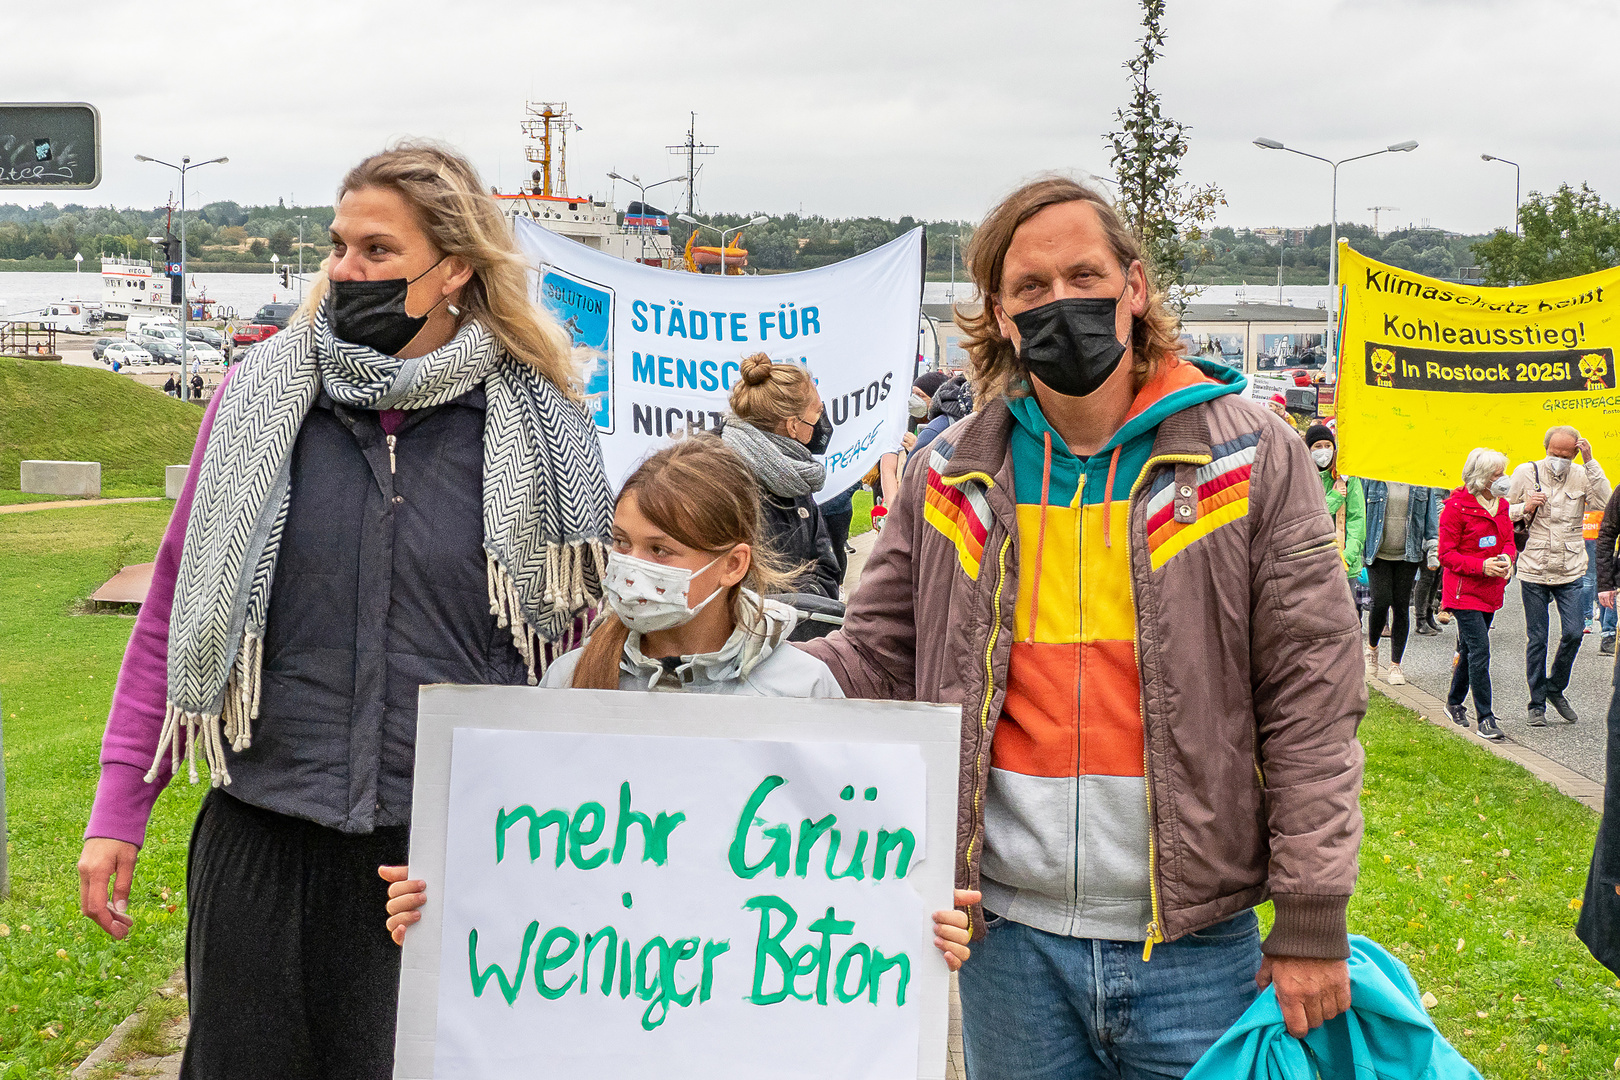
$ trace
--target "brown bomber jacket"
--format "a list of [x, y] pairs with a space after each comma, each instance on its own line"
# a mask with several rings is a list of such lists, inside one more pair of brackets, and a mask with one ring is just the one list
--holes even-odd
[[[1336, 549], [1317, 471], [1296, 432], [1257, 403], [1230, 394], [1174, 413], [1158, 427], [1151, 456], [1132, 490], [1129, 533], [1151, 817], [1149, 865], [1156, 940], [1174, 940], [1271, 898], [1277, 919], [1262, 948], [1267, 955], [1348, 958], [1346, 908], [1354, 886], [1363, 824], [1359, 804], [1364, 758], [1355, 734], [1367, 701], [1358, 615]], [[827, 663], [848, 696], [961, 704], [963, 714], [956, 870], [957, 887], [977, 889], [992, 738], [1005, 695], [1019, 568], [1008, 406], [1000, 399], [939, 435], [930, 467], [909, 470], [839, 632], [802, 647]], [[1201, 534], [1153, 570], [1146, 529], [1152, 481], [1169, 469], [1176, 522], [1197, 526], [1202, 468], [1219, 469], [1211, 451], [1245, 444], [1253, 451], [1245, 513]], [[978, 560], [924, 517], [932, 480], [935, 505], [946, 488], [963, 496], [955, 505], [961, 520], [984, 531]], [[982, 936], [982, 910], [969, 915], [975, 938]]]

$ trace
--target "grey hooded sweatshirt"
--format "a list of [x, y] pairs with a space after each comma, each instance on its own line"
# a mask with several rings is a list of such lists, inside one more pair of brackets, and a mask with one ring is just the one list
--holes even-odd
[[[797, 619], [796, 610], [744, 589], [746, 610], [760, 612], [753, 627], [738, 626], [720, 650], [668, 660], [648, 658], [641, 651], [641, 634], [631, 631], [621, 659], [619, 690], [630, 690], [787, 697], [841, 697], [845, 696], [826, 663], [786, 644]], [[582, 650], [575, 650], [564, 655], [549, 667], [541, 683], [544, 687], [569, 688]]]

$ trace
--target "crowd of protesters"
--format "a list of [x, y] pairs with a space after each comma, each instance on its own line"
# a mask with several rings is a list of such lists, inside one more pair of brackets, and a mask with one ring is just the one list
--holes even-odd
[[[1362, 720], [1370, 675], [1398, 685], [1409, 632], [1433, 633], [1432, 596], [1459, 629], [1453, 717], [1471, 690], [1481, 736], [1500, 738], [1490, 706], [1489, 627], [1516, 570], [1531, 621], [1531, 701], [1574, 721], [1564, 696], [1586, 595], [1613, 611], [1619, 511], [1587, 443], [1566, 427], [1548, 432], [1547, 458], [1507, 473], [1505, 455], [1475, 449], [1454, 492], [1342, 475], [1333, 428], [1296, 425], [1283, 403], [1249, 400], [1241, 373], [1181, 356], [1176, 320], [1153, 289], [1138, 241], [1101, 192], [1061, 176], [1025, 183], [989, 212], [966, 254], [983, 309], [959, 315], [970, 370], [917, 377], [907, 431], [874, 472], [876, 543], [857, 589], [843, 589], [851, 493], [818, 503], [831, 424], [808, 371], [761, 354], [743, 358], [721, 431], [681, 439], [644, 460], [614, 496], [569, 367], [567, 335], [529, 303], [524, 263], [471, 165], [442, 147], [409, 143], [362, 161], [342, 181], [330, 260], [291, 326], [236, 365], [212, 400], [119, 677], [80, 869], [83, 912], [117, 939], [132, 932], [127, 902], [152, 803], [194, 741], [226, 781], [203, 800], [188, 864], [187, 974], [192, 1015], [182, 1077], [389, 1077], [400, 957], [395, 947], [433, 899], [406, 866], [418, 685], [435, 682], [936, 702], [962, 708], [955, 906], [930, 916], [935, 945], [959, 976], [969, 1077], [1185, 1075], [1271, 987], [1279, 1025], [1298, 1038], [1352, 1008], [1348, 914], [1361, 840]], [[795, 613], [780, 593], [850, 601], [841, 630], [794, 646]], [[1556, 603], [1564, 633], [1546, 671], [1546, 612]], [[1583, 529], [1601, 502], [1593, 569]], [[1254, 908], [1269, 899], [1275, 916], [1264, 936]]]

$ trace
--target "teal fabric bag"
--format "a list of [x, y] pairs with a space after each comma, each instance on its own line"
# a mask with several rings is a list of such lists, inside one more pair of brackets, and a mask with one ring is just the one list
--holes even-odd
[[1437, 1031], [1421, 1003], [1419, 990], [1404, 964], [1368, 938], [1352, 934], [1349, 964], [1352, 998], [1350, 1011], [1311, 1031], [1303, 1041], [1288, 1036], [1273, 988], [1268, 988], [1187, 1075], [1186, 1080], [1472, 1080], [1480, 1080], [1480, 1074]]

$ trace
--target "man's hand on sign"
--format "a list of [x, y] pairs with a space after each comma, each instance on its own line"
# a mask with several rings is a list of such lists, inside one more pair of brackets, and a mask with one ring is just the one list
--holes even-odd
[[934, 943], [943, 955], [949, 970], [957, 972], [970, 956], [969, 944], [971, 933], [968, 927], [968, 915], [966, 909], [982, 902], [982, 894], [977, 891], [956, 889], [954, 893], [955, 908], [935, 912], [933, 916], [936, 935]]
[[908, 453], [914, 449], [917, 437], [915, 433], [909, 431], [902, 434], [902, 445], [904, 450]]
[[408, 865], [379, 866], [379, 876], [390, 883], [386, 908], [388, 915], [387, 928], [395, 944], [403, 946], [406, 929], [421, 919], [419, 909], [427, 903], [426, 881], [408, 879]]
[[1592, 461], [1592, 447], [1589, 441], [1585, 438], [1578, 439], [1578, 449], [1583, 461], [1588, 462]]
[[1616, 590], [1609, 590], [1597, 593], [1598, 603], [1605, 608], [1614, 609]]
[[1277, 999], [1289, 1034], [1302, 1039], [1310, 1030], [1347, 1011], [1352, 1003], [1347, 961], [1310, 958], [1264, 956], [1255, 980], [1261, 990], [1275, 985]]
[[1537, 510], [1546, 503], [1547, 499], [1545, 492], [1537, 491], [1527, 492], [1524, 501], [1524, 512], [1527, 513]]

